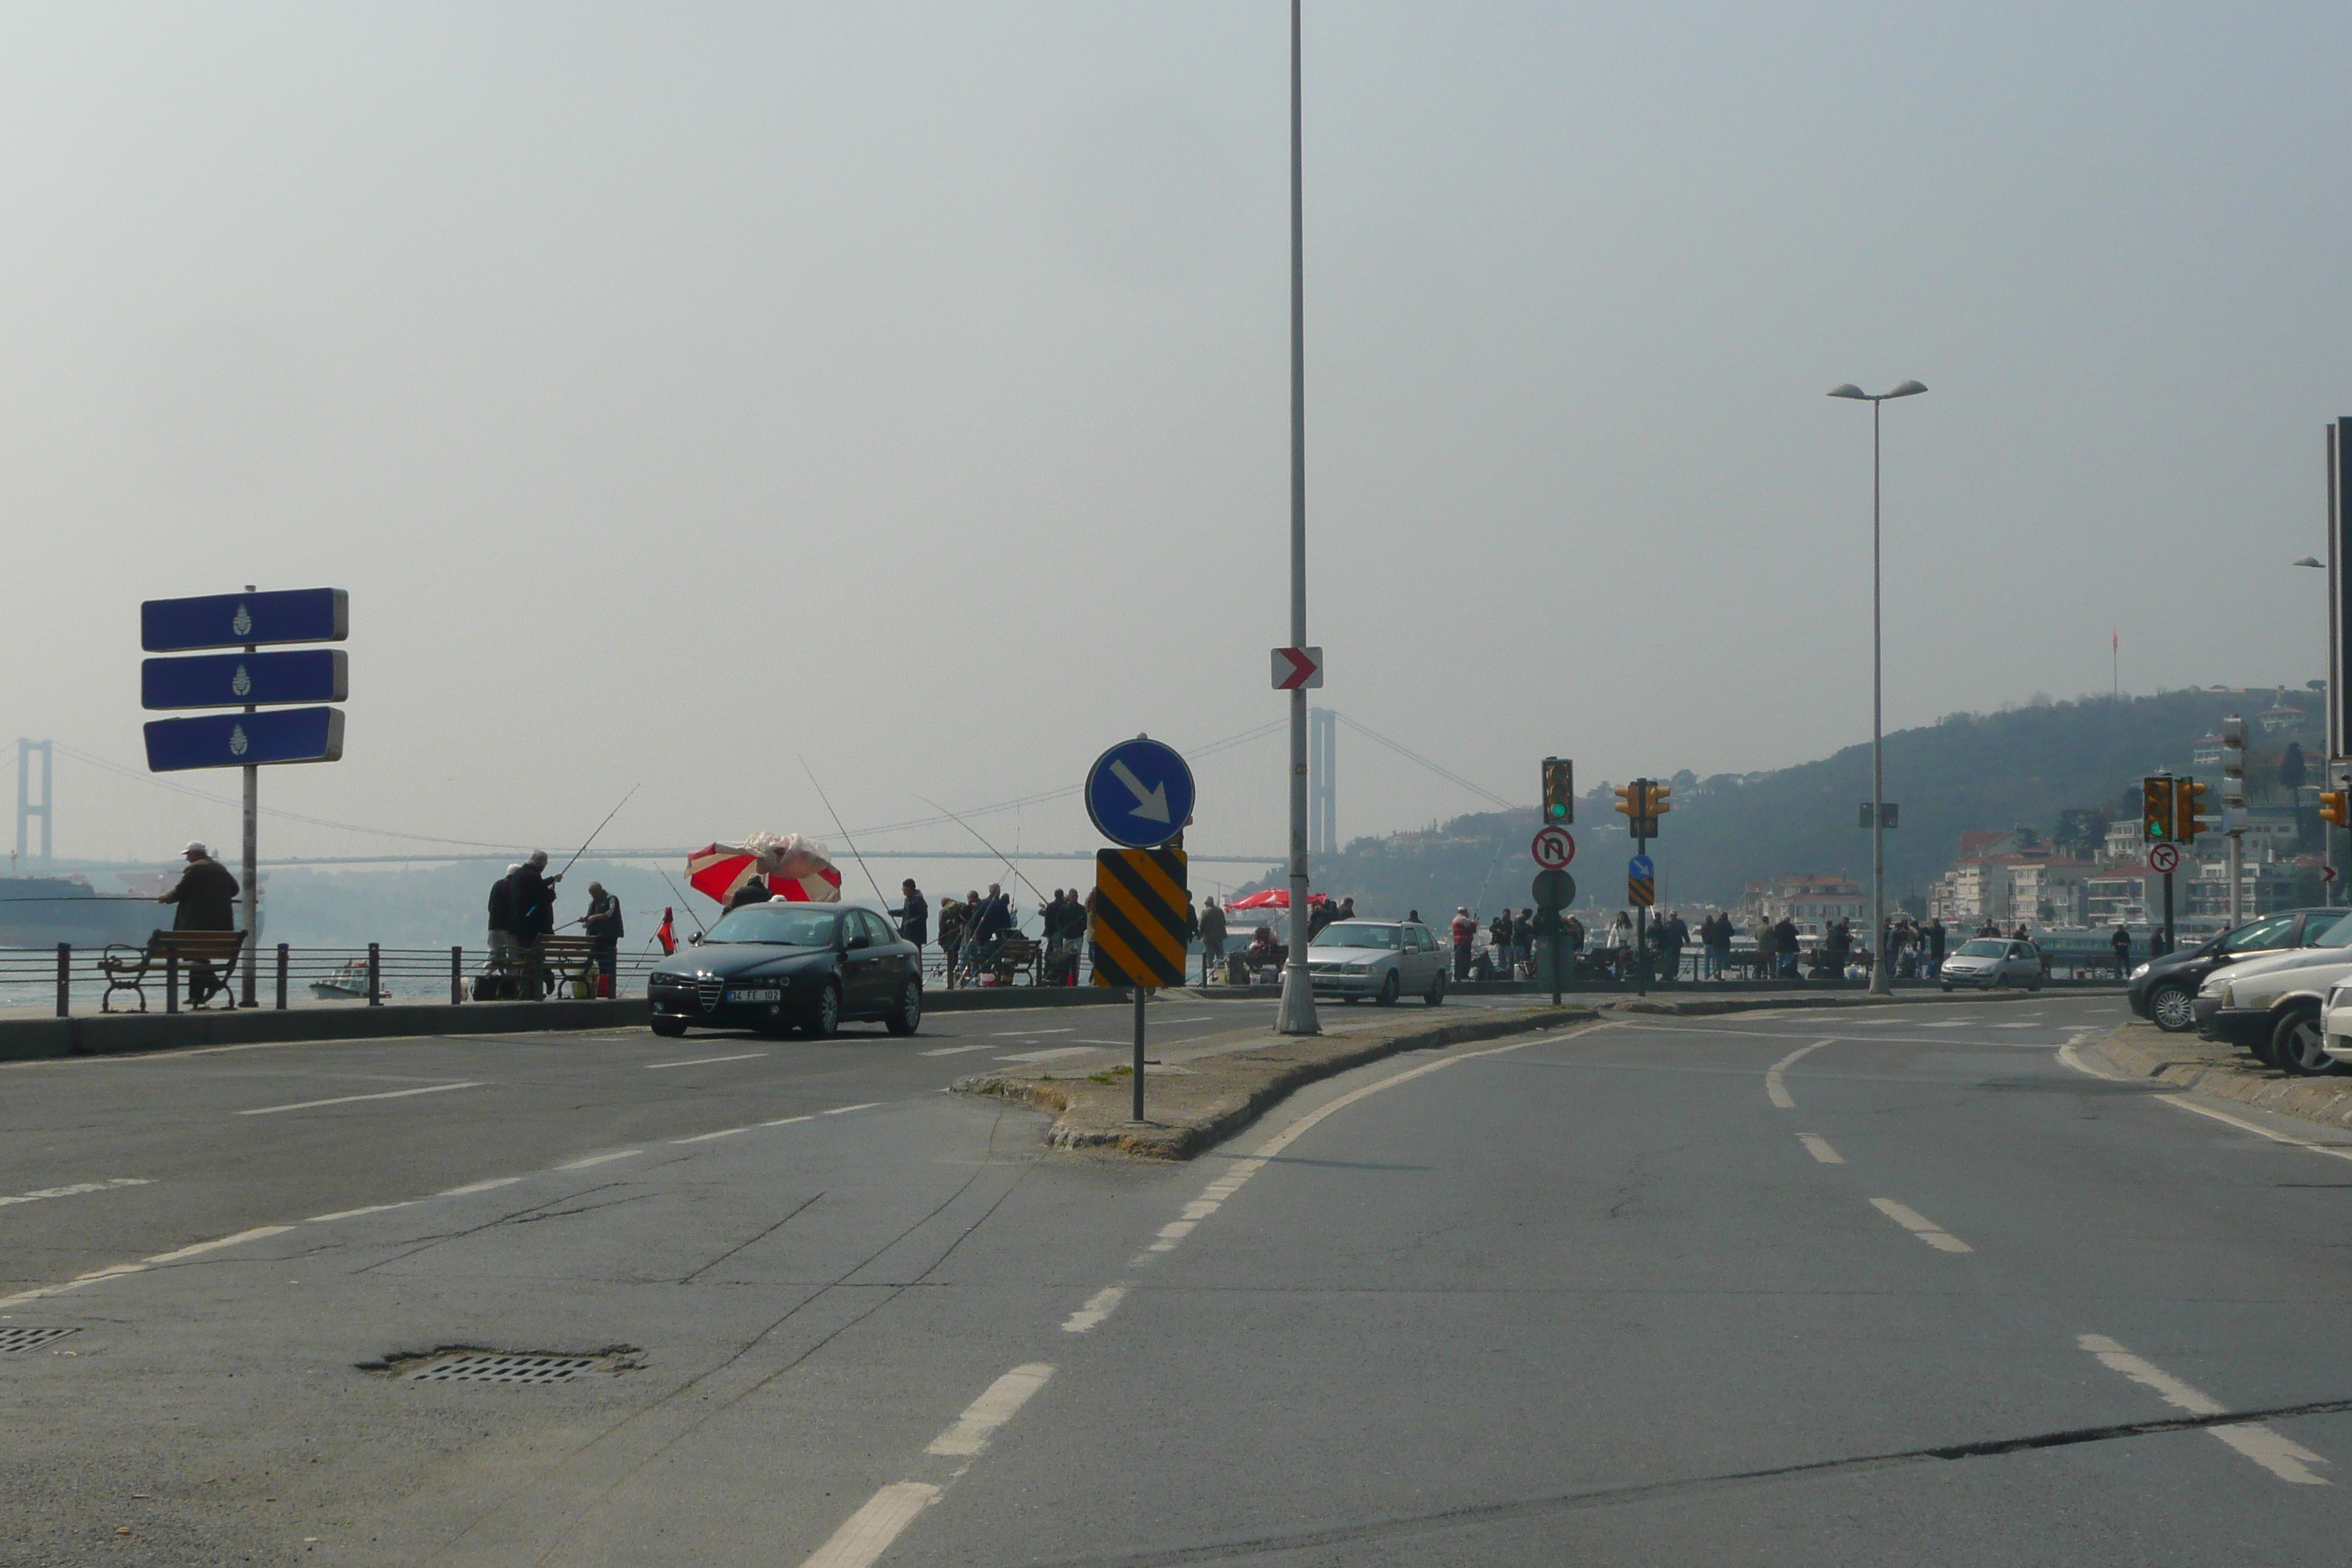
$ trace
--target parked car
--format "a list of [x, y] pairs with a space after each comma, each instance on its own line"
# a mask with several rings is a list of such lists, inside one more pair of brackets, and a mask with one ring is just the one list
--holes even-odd
[[2329, 1058], [2342, 1068], [2352, 1068], [2352, 974], [2347, 974], [2332, 986], [2322, 1006], [2321, 1024], [2323, 1048]]
[[2216, 968], [2265, 953], [2315, 944], [2348, 913], [2345, 909], [2311, 908], [2275, 912], [2137, 966], [2132, 973], [2126, 998], [2135, 1015], [2155, 1021], [2165, 1032], [2186, 1032], [2195, 1027], [2193, 1003], [2200, 985]]
[[746, 905], [724, 913], [697, 942], [657, 963], [647, 978], [654, 1034], [679, 1037], [690, 1026], [756, 1029], [775, 1034], [794, 1026], [812, 1038], [828, 1038], [844, 1020], [879, 1020], [895, 1035], [913, 1034], [923, 1013], [919, 950], [897, 934], [884, 916], [862, 907], [778, 901]]
[[2295, 1075], [2330, 1071], [2334, 1063], [2326, 1052], [2322, 1016], [2327, 995], [2338, 981], [2352, 977], [2352, 919], [2344, 919], [2322, 932], [2318, 945], [2264, 954], [2217, 969], [2206, 977], [2192, 1005], [2200, 1037], [2237, 1046], [2268, 1064]]
[[1450, 956], [1434, 933], [1424, 925], [1403, 922], [1350, 920], [1329, 924], [1313, 939], [1308, 954], [1309, 975], [1314, 994], [1350, 1003], [1367, 997], [1381, 1005], [1393, 1005], [1402, 994], [1417, 994], [1431, 1007], [1444, 1003]]
[[2038, 992], [2042, 984], [2043, 965], [2041, 954], [2032, 942], [2017, 939], [1980, 937], [1969, 940], [1948, 955], [1938, 975], [1943, 991], [1949, 992], [1961, 984], [1989, 990], [2015, 984]]

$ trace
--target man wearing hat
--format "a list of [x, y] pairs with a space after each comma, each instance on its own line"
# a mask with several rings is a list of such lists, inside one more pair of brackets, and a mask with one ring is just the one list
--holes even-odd
[[[235, 904], [241, 887], [235, 876], [211, 856], [202, 841], [190, 841], [183, 851], [188, 866], [173, 888], [159, 897], [159, 901], [176, 906], [173, 928], [176, 931], [228, 931], [236, 929]], [[190, 963], [189, 1005], [200, 1005], [216, 987], [210, 964], [200, 960]]]

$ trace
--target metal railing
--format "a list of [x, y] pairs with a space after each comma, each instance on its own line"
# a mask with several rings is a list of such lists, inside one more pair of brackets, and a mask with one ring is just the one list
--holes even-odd
[[[404, 949], [372, 943], [362, 947], [292, 947], [285, 943], [241, 954], [226, 989], [241, 997], [244, 965], [253, 962], [257, 1005], [267, 1010], [299, 1005], [474, 1002], [476, 980], [493, 970], [487, 949], [462, 947]], [[213, 1006], [226, 1001], [211, 984], [212, 966], [166, 952], [133, 978], [142, 944], [79, 947], [61, 942], [53, 948], [0, 948], [0, 1007], [54, 1007], [54, 1016], [68, 1017], [77, 1012], [181, 1011], [184, 1006]], [[656, 952], [619, 952], [611, 992], [617, 996], [643, 987], [645, 975], [660, 958]], [[567, 976], [558, 975], [547, 994], [571, 994]], [[110, 974], [102, 961], [110, 953], [119, 969]]]

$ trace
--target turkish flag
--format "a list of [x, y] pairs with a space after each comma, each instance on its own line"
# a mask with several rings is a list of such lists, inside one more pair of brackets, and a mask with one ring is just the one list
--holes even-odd
[[656, 934], [665, 956], [675, 954], [677, 945], [674, 929], [674, 910], [666, 906], [664, 920]]

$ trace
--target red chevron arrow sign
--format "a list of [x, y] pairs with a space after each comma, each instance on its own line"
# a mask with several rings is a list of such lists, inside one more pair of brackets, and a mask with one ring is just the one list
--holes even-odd
[[1304, 689], [1318, 689], [1323, 686], [1323, 651], [1319, 647], [1275, 648], [1272, 652], [1273, 688], [1277, 690], [1295, 690]]

